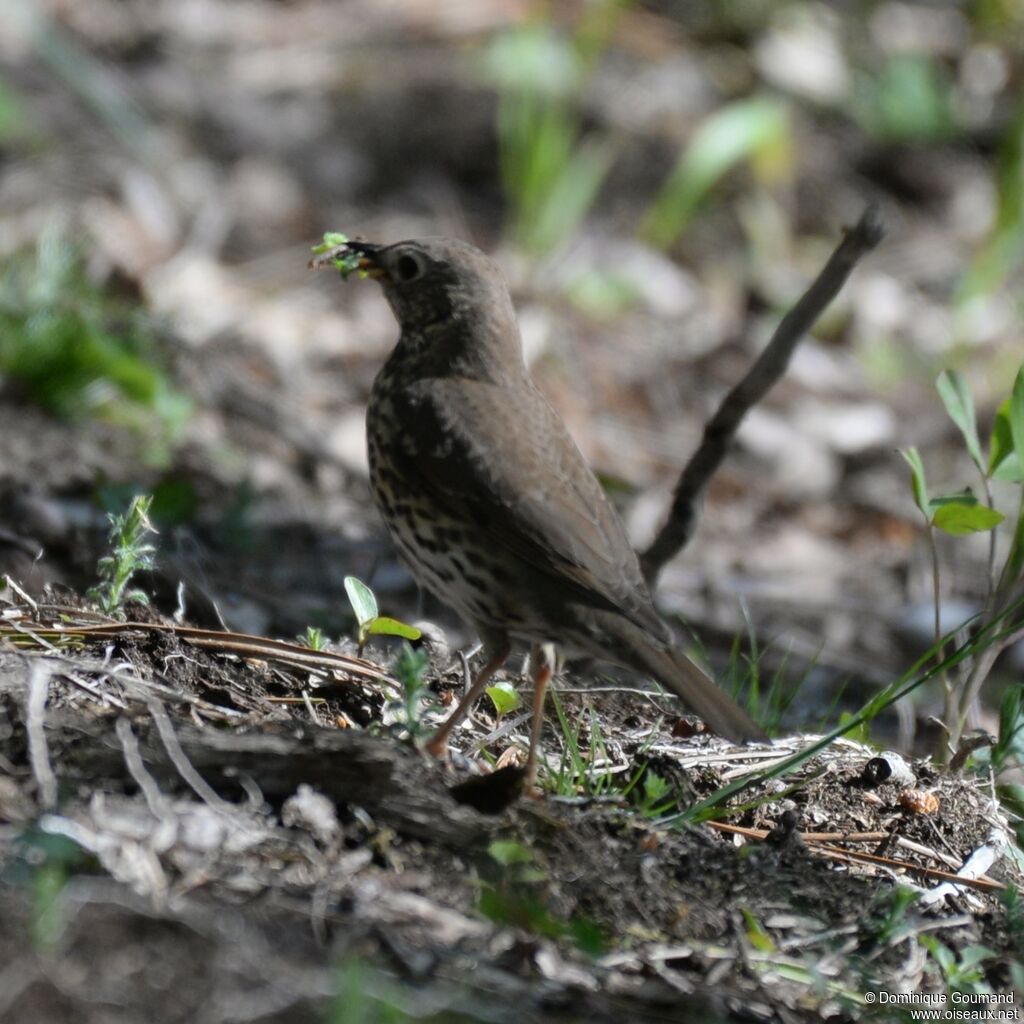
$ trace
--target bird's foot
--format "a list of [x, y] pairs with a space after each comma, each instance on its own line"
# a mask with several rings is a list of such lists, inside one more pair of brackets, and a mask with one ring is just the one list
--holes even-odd
[[429, 739], [424, 746], [424, 750], [436, 759], [445, 759], [448, 755], [448, 738], [446, 734], [442, 735], [441, 732], [437, 732]]

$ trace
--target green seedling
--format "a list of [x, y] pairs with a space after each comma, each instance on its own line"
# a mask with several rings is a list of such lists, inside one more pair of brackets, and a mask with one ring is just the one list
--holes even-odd
[[672, 785], [666, 780], [651, 770], [646, 770], [643, 779], [643, 794], [639, 807], [640, 813], [647, 817], [653, 818], [662, 816], [675, 806], [676, 800]]
[[518, 842], [509, 840], [495, 840], [488, 846], [488, 854], [500, 865], [507, 868], [515, 865], [531, 863], [535, 857], [529, 848]]
[[[642, 764], [624, 787], [619, 791], [623, 800], [633, 794], [640, 814], [647, 818], [660, 818], [677, 807], [679, 800], [672, 784], [650, 769], [646, 764]], [[636, 788], [642, 783], [641, 790]], [[637, 755], [642, 755], [642, 749]]]
[[362, 277], [367, 277], [366, 272], [359, 267], [363, 258], [361, 254], [348, 247], [349, 240], [345, 234], [334, 232], [326, 232], [323, 236], [323, 242], [313, 247], [314, 259], [310, 261], [311, 268], [319, 270], [329, 265], [338, 271], [344, 280], [353, 273], [358, 273]]
[[390, 617], [380, 615], [376, 598], [371, 589], [354, 576], [347, 576], [344, 581], [347, 594], [356, 617], [358, 629], [358, 649], [360, 656], [370, 635], [382, 635], [395, 636], [411, 641], [419, 640], [423, 633], [416, 627]]
[[993, 990], [986, 980], [982, 965], [988, 960], [996, 958], [997, 954], [989, 948], [978, 945], [969, 945], [955, 952], [935, 937], [928, 935], [921, 935], [918, 941], [928, 951], [933, 962], [936, 966], [948, 996], [954, 993], [978, 995], [991, 995]]
[[521, 697], [512, 684], [506, 681], [502, 681], [486, 688], [486, 693], [493, 703], [497, 717], [499, 718], [518, 709], [522, 703]]
[[908, 913], [918, 900], [918, 892], [907, 886], [897, 885], [895, 889], [878, 897], [878, 909], [882, 912], [874, 939], [878, 947], [882, 948], [903, 940], [908, 934], [914, 934], [917, 926], [913, 920], [908, 920]]
[[385, 721], [409, 738], [414, 741], [421, 738], [432, 730], [424, 721], [424, 713], [440, 710], [431, 696], [426, 677], [428, 658], [424, 652], [415, 650], [406, 642], [393, 666], [393, 671], [401, 687], [401, 696], [385, 705]]
[[111, 526], [109, 534], [112, 552], [100, 559], [97, 565], [98, 584], [87, 591], [87, 597], [98, 604], [104, 613], [111, 615], [121, 615], [125, 604], [129, 602], [149, 604], [149, 596], [139, 588], [127, 589], [136, 572], [151, 570], [154, 566], [155, 547], [147, 538], [157, 532], [149, 519], [152, 497], [148, 495], [136, 495], [124, 514], [112, 513], [108, 515]]
[[499, 924], [510, 925], [552, 939], [568, 938], [584, 953], [596, 957], [605, 951], [606, 940], [599, 926], [591, 920], [577, 916], [565, 921], [554, 914], [543, 898], [543, 887], [549, 880], [548, 874], [538, 862], [532, 849], [512, 840], [498, 840], [489, 844], [488, 854], [493, 864], [485, 866], [485, 871], [492, 879], [481, 884], [478, 908], [485, 916]]
[[311, 626], [307, 626], [304, 634], [300, 634], [297, 638], [298, 641], [313, 651], [323, 651], [328, 642], [321, 629]]

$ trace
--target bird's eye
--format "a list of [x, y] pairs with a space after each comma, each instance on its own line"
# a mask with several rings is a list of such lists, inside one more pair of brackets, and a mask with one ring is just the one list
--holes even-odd
[[405, 283], [413, 281], [422, 275], [423, 267], [420, 261], [411, 255], [407, 254], [400, 255], [395, 264], [395, 275], [401, 282]]

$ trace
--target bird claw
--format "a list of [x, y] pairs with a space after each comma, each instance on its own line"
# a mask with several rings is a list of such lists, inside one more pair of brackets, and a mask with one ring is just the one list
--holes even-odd
[[448, 741], [446, 736], [440, 736], [435, 734], [424, 746], [424, 750], [433, 757], [439, 759], [443, 759], [447, 757], [448, 753]]

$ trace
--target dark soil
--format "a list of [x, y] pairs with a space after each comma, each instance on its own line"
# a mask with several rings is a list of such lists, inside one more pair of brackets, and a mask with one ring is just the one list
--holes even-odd
[[[435, 1020], [848, 1019], [859, 1013], [855, 992], [901, 985], [917, 934], [927, 931], [955, 950], [982, 943], [993, 951], [985, 970], [995, 991], [1007, 990], [1012, 943], [996, 893], [968, 889], [889, 921], [896, 884], [936, 885], [916, 865], [949, 870], [991, 839], [999, 814], [979, 784], [914, 764], [916, 786], [938, 797], [938, 811], [918, 814], [901, 802], [907, 788], [866, 783], [863, 769], [873, 751], [848, 743], [828, 750], [785, 779], [789, 793], [761, 804], [772, 782], [734, 798], [718, 817], [736, 827], [769, 830], [765, 841], [671, 821], [608, 789], [604, 796], [518, 800], [484, 814], [457, 800], [474, 765], [459, 755], [451, 768], [429, 761], [380, 725], [384, 692], [355, 674], [303, 671], [280, 661], [220, 653], [126, 623], [105, 639], [60, 640], [53, 651], [39, 650], [57, 613], [9, 603], [7, 619], [19, 628], [0, 657], [5, 780], [0, 799], [4, 893], [5, 1012], [13, 1020], [128, 1020], [147, 1004], [156, 1020], [345, 1020], [347, 1000], [430, 1008]], [[647, 699], [621, 693], [601, 709], [609, 768], [632, 776], [657, 769], [684, 805], [711, 793], [736, 766], [776, 759], [800, 741], [758, 754], [705, 738], [675, 739], [676, 718], [650, 731]], [[873, 840], [828, 844], [892, 857], [888, 866], [836, 861], [802, 833], [876, 833]], [[30, 692], [40, 684], [48, 689], [41, 736], [33, 741]], [[569, 694], [562, 697], [571, 719], [585, 718], [594, 700]], [[492, 724], [482, 713], [471, 727], [473, 742], [486, 741]], [[84, 614], [68, 607], [60, 616], [70, 629]], [[1020, 880], [1006, 863], [991, 876]], [[548, 730], [549, 756], [565, 738]], [[496, 756], [509, 748], [508, 738], [488, 744]], [[46, 763], [56, 774], [47, 798]], [[346, 980], [335, 997], [338, 969]]]

